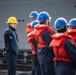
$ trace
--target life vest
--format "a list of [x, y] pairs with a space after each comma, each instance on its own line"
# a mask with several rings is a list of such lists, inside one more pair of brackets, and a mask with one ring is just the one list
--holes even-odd
[[31, 28], [31, 22], [27, 24], [25, 31], [27, 34], [31, 32], [32, 31], [34, 30]]
[[72, 29], [68, 31], [67, 34], [68, 34], [73, 37], [71, 38], [74, 40], [76, 40], [76, 29]]
[[[35, 26], [36, 30], [35, 34], [37, 39], [38, 39], [38, 48], [43, 48], [47, 47], [46, 44], [42, 38], [42, 33], [46, 30], [48, 30], [51, 34], [55, 34], [54, 33], [53, 29], [48, 26], [44, 25], [39, 25]], [[47, 37], [47, 39], [48, 39], [48, 38]]]
[[[12, 39], [13, 38], [11, 42], [11, 46], [14, 52], [17, 53], [19, 52], [19, 48], [18, 41], [18, 37], [9, 26], [4, 32], [4, 36], [6, 32], [6, 31], [10, 31], [12, 35]], [[9, 49], [6, 43], [5, 42], [5, 46], [4, 50], [6, 51], [10, 50]]]
[[31, 32], [27, 35], [28, 37], [28, 42], [30, 45], [32, 49], [32, 54], [37, 54], [37, 49], [36, 51], [32, 42], [32, 40], [35, 40], [35, 34], [34, 36], [33, 32]]
[[53, 39], [51, 43], [50, 42], [50, 47], [53, 47], [53, 49], [55, 56], [54, 61], [59, 61], [72, 62], [69, 56], [65, 50], [64, 47], [64, 43], [67, 39], [71, 40], [73, 38], [67, 34], [62, 34], [58, 36], [56, 35], [58, 34], [54, 34], [52, 37]]

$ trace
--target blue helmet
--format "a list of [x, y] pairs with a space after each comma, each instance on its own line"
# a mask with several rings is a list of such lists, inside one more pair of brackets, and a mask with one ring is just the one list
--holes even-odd
[[31, 12], [29, 17], [32, 18], [37, 18], [38, 16], [38, 12], [37, 11], [33, 11]]
[[76, 26], [76, 18], [74, 18], [70, 20], [69, 23], [70, 26]]
[[33, 29], [35, 25], [36, 26], [38, 23], [39, 25], [39, 21], [35, 20], [37, 21], [33, 21], [31, 25], [31, 26]]
[[54, 24], [54, 28], [59, 28], [63, 27], [67, 25], [67, 20], [64, 18], [61, 17], [57, 19]]
[[51, 18], [47, 12], [40, 12], [38, 18], [39, 21], [42, 21], [51, 19]]

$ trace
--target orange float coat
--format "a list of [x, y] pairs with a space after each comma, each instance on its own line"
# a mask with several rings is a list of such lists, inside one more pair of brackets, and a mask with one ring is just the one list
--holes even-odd
[[[46, 30], [48, 30], [51, 34], [55, 34], [54, 33], [53, 29], [46, 25], [39, 25], [35, 26], [36, 29], [35, 34], [38, 40], [38, 48], [43, 48], [47, 47], [46, 44], [42, 38], [42, 33]], [[47, 39], [48, 39], [48, 38], [47, 37]]]
[[65, 50], [64, 46], [64, 42], [68, 39], [72, 39], [72, 37], [67, 34], [63, 34], [59, 36], [56, 35], [58, 34], [54, 34], [52, 37], [53, 39], [51, 43], [50, 42], [50, 47], [53, 47], [54, 52], [55, 56], [54, 61], [59, 61], [72, 62], [69, 56]]

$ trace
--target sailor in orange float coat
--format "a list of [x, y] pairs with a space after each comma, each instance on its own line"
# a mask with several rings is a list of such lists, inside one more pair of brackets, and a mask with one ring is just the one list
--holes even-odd
[[57, 33], [52, 36], [53, 39], [51, 43], [50, 42], [50, 47], [53, 47], [53, 49], [55, 56], [54, 60], [55, 70], [56, 75], [75, 75], [74, 65], [76, 65], [75, 62], [76, 64], [76, 47], [72, 44], [73, 40], [71, 36], [67, 34], [66, 33], [67, 28], [66, 27], [67, 23], [66, 19], [62, 18], [58, 18], [55, 22], [55, 27], [57, 31]]
[[72, 38], [76, 43], [76, 18], [74, 18], [70, 20], [69, 23], [69, 28], [67, 33], [71, 36], [72, 36]]
[[33, 65], [32, 70], [32, 75], [41, 75], [40, 66], [38, 61], [36, 47], [37, 49], [37, 42], [34, 40], [32, 41], [34, 42], [31, 42], [33, 38], [34, 39], [34, 35], [30, 36], [32, 35], [30, 35], [33, 30], [34, 29], [30, 26], [32, 26], [32, 22], [37, 20], [38, 14], [36, 11], [32, 11], [30, 14], [30, 16], [31, 22], [28, 23], [26, 28], [25, 31], [27, 34], [28, 38], [28, 42], [29, 42], [32, 49], [32, 58], [31, 56]]
[[49, 27], [49, 23], [50, 17], [48, 13], [46, 12], [40, 12], [38, 18], [38, 19], [40, 23], [41, 24], [36, 25], [35, 28], [36, 30], [35, 35], [37, 39], [38, 43], [38, 50], [37, 48], [38, 53], [38, 57], [41, 69], [41, 74], [44, 75], [55, 75], [54, 66], [53, 57], [54, 59], [54, 54], [52, 48], [49, 47], [49, 45], [51, 41], [52, 40], [51, 35], [55, 34], [54, 33], [53, 29]]

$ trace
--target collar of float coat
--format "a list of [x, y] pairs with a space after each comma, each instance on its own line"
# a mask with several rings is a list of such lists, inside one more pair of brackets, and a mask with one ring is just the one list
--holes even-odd
[[74, 40], [76, 40], [76, 29], [69, 29], [67, 33], [68, 34], [73, 37], [71, 38]]
[[55, 47], [53, 46], [58, 47], [64, 42], [64, 41], [68, 39], [72, 39], [73, 38], [69, 35], [65, 33], [57, 33], [52, 36], [53, 39], [51, 43], [50, 44], [51, 47]]
[[42, 31], [43, 32], [45, 30], [49, 30], [47, 31], [51, 32], [51, 34], [54, 34], [54, 32], [52, 28], [46, 25], [42, 24], [39, 24], [35, 26], [36, 31], [36, 35], [40, 35]]

